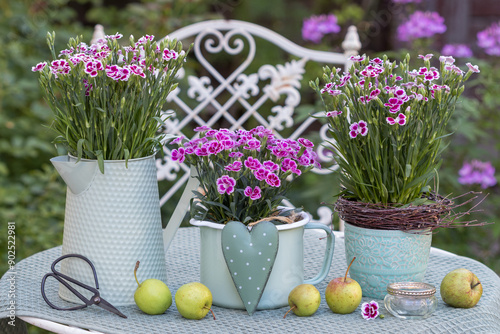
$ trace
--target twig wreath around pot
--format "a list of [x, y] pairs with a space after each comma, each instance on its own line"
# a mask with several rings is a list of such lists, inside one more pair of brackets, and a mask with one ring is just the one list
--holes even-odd
[[[345, 224], [346, 261], [356, 256], [357, 260], [351, 269], [351, 275], [362, 287], [364, 296], [383, 298], [387, 284], [396, 281], [422, 281], [426, 271], [433, 230], [440, 227], [457, 226], [454, 201], [432, 193], [429, 183], [436, 175], [441, 163], [442, 141], [447, 135], [447, 125], [452, 116], [458, 99], [464, 90], [464, 84], [473, 73], [479, 72], [478, 67], [468, 63], [466, 72], [456, 66], [452, 57], [439, 57], [439, 69], [431, 65], [433, 55], [418, 56], [424, 64], [418, 69], [410, 69], [410, 59], [409, 55], [400, 63], [390, 61], [387, 57], [371, 59], [365, 56], [350, 57], [354, 64], [348, 72], [341, 73], [339, 69], [324, 67], [324, 86], [320, 87], [319, 78], [311, 82], [311, 86], [318, 94], [325, 108], [332, 139], [330, 143], [339, 167], [339, 179], [343, 189], [334, 207]], [[468, 222], [461, 225], [482, 225], [472, 222]]]
[[180, 146], [172, 151], [172, 160], [189, 164], [200, 183], [191, 202], [191, 224], [200, 227], [201, 240], [200, 279], [212, 292], [214, 305], [245, 310], [251, 315], [255, 310], [281, 307], [288, 305], [288, 295], [295, 286], [304, 283], [303, 256], [303, 239], [304, 229], [322, 229], [327, 232], [327, 246], [322, 270], [316, 277], [305, 282], [316, 284], [325, 278], [329, 270], [333, 254], [334, 239], [330, 228], [324, 225], [309, 222], [309, 215], [297, 209], [278, 208], [294, 180], [314, 167], [320, 167], [312, 142], [306, 139], [280, 139], [262, 125], [248, 131], [242, 129], [235, 131], [224, 129], [215, 130], [204, 126], [196, 129], [200, 136], [188, 141], [181, 137], [173, 141]]
[[[165, 39], [157, 43], [152, 36], [145, 35], [136, 41], [131, 35], [128, 47], [120, 44], [121, 34], [110, 35], [89, 46], [78, 38], [71, 38], [66, 49], [55, 53], [55, 33], [49, 33], [46, 38], [54, 60], [37, 64], [32, 70], [39, 73], [39, 83], [55, 118], [51, 126], [57, 136], [54, 142], [65, 147], [69, 155], [50, 159], [68, 186], [67, 193], [62, 254], [75, 253], [83, 255], [90, 259], [99, 275], [100, 290], [104, 298], [115, 305], [134, 304], [135, 281], [130, 274], [138, 260], [144, 264], [142, 273], [145, 277], [166, 280], [166, 268], [155, 161], [155, 155], [165, 135], [160, 132], [163, 124], [161, 111], [167, 96], [176, 86], [175, 79], [176, 74], [183, 64], [187, 54], [176, 40]], [[76, 259], [69, 259], [61, 262], [61, 272], [81, 282], [93, 285], [93, 276], [86, 263]], [[62, 284], [58, 294], [65, 300], [80, 302]]]

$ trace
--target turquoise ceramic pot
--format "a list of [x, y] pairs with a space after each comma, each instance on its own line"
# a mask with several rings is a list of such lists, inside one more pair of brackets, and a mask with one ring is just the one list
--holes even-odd
[[350, 269], [350, 277], [357, 281], [362, 288], [363, 297], [383, 299], [387, 292], [386, 288], [389, 283], [398, 282], [421, 282], [426, 274], [432, 238], [432, 234], [418, 234], [392, 230], [381, 230], [362, 228], [345, 223], [345, 249], [347, 265], [351, 262], [352, 258], [357, 257]]

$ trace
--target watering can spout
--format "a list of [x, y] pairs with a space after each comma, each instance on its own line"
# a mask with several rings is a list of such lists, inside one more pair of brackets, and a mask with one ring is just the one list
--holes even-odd
[[51, 159], [50, 160], [69, 189], [73, 194], [77, 195], [89, 188], [96, 172], [98, 170], [97, 165], [97, 161], [82, 161], [76, 162], [76, 159], [72, 159], [68, 156], [59, 156]]
[[192, 165], [188, 181], [185, 188], [180, 200], [177, 205], [166, 227], [163, 232], [164, 247], [167, 251], [189, 207], [190, 201], [193, 195], [193, 191], [199, 187], [199, 182], [196, 176], [198, 175], [195, 168]]

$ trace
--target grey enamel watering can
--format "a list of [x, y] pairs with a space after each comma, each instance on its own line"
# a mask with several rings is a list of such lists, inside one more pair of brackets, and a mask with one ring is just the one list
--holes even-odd
[[[167, 283], [167, 273], [165, 257], [165, 251], [178, 229], [173, 226], [162, 232], [162, 227], [155, 159], [154, 155], [145, 158], [131, 159], [127, 162], [120, 160], [108, 160], [104, 162], [104, 174], [99, 169], [97, 161], [83, 159], [77, 162], [76, 158], [69, 156], [54, 157], [51, 161], [67, 185], [67, 189], [62, 254], [74, 253], [84, 255], [94, 264], [98, 277], [101, 295], [115, 306], [134, 304], [133, 296], [137, 286], [133, 274], [136, 261], [142, 262], [137, 273], [139, 281], [154, 277]], [[93, 283], [92, 272], [86, 263], [73, 258], [61, 262], [61, 272], [82, 282], [89, 284]], [[68, 301], [79, 302], [62, 284], [59, 290], [60, 297]]]

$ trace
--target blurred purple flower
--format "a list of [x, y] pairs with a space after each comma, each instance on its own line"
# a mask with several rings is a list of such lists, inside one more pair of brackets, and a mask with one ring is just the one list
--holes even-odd
[[408, 20], [400, 25], [397, 30], [397, 38], [401, 41], [409, 41], [420, 38], [424, 38], [431, 37], [436, 34], [440, 34], [445, 32], [447, 28], [444, 22], [444, 18], [440, 16], [437, 12], [429, 12], [415, 11], [408, 19]]
[[496, 185], [497, 181], [494, 175], [495, 173], [495, 169], [490, 162], [485, 162], [474, 160], [470, 162], [464, 162], [463, 167], [460, 169], [459, 174], [458, 182], [465, 185], [468, 184], [479, 184], [484, 189]]
[[497, 22], [490, 25], [489, 27], [482, 31], [478, 32], [477, 36], [478, 42], [477, 40], [477, 45], [482, 48], [483, 48], [486, 54], [496, 56], [500, 56], [500, 22]]
[[393, 0], [394, 3], [399, 3], [403, 4], [412, 3], [419, 3], [422, 1], [420, 0]]
[[443, 48], [441, 52], [441, 54], [448, 56], [451, 56], [459, 58], [469, 58], [473, 56], [472, 50], [465, 44], [446, 44]]
[[341, 28], [337, 23], [337, 19], [335, 15], [330, 14], [328, 15], [312, 16], [309, 18], [304, 20], [302, 30], [302, 35], [303, 39], [307, 41], [311, 41], [315, 43], [320, 43], [324, 35], [331, 33], [336, 33], [340, 32]]

